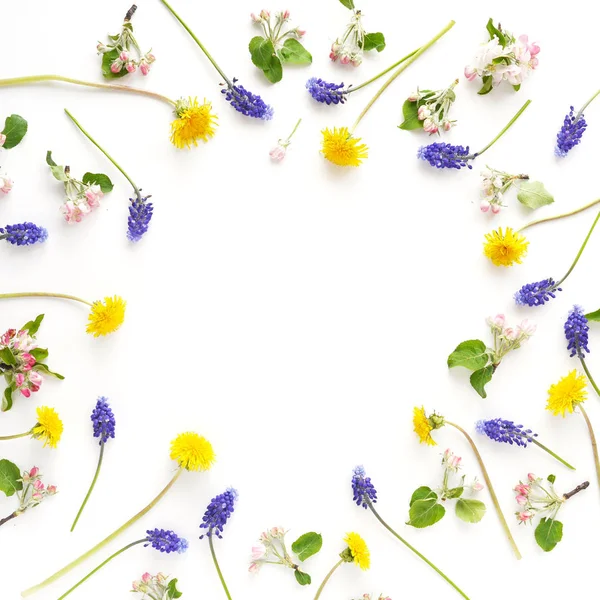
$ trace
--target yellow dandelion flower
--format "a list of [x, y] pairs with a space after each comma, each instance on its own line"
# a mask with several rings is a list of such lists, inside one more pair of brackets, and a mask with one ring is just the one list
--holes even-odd
[[196, 98], [189, 97], [188, 100], [179, 100], [176, 104], [175, 113], [177, 117], [171, 124], [171, 142], [178, 148], [182, 149], [186, 147], [189, 149], [192, 145], [197, 146], [197, 140], [200, 139], [205, 142], [210, 138], [214, 136], [217, 116], [211, 112], [212, 104], [205, 101], [201, 106]]
[[353, 560], [361, 569], [366, 570], [370, 568], [370, 553], [367, 545], [363, 538], [358, 534], [354, 532], [346, 534], [344, 541], [347, 545]]
[[179, 466], [191, 471], [208, 471], [214, 463], [216, 456], [211, 444], [207, 439], [193, 432], [186, 432], [178, 435], [171, 443], [171, 450], [170, 457], [178, 462]]
[[360, 143], [361, 138], [353, 138], [347, 127], [342, 127], [331, 130], [327, 128], [322, 131], [323, 136], [322, 149], [322, 153], [327, 160], [339, 166], [349, 166], [358, 167], [364, 159], [368, 158], [368, 149], [366, 145]]
[[572, 414], [575, 407], [587, 399], [586, 379], [584, 375], [578, 374], [576, 370], [572, 370], [567, 376], [561, 378], [556, 384], [552, 384], [548, 391], [548, 397], [546, 409], [550, 411], [555, 415], [561, 414], [565, 417], [567, 411]]
[[92, 305], [88, 320], [86, 332], [97, 337], [107, 335], [117, 330], [122, 324], [124, 320], [126, 303], [121, 297], [116, 295], [113, 297], [105, 297], [103, 301], [95, 301]]
[[485, 235], [484, 250], [485, 255], [494, 265], [508, 267], [516, 263], [521, 265], [522, 259], [526, 254], [529, 243], [524, 236], [507, 226], [505, 233], [501, 228]]
[[43, 440], [44, 446], [48, 445], [52, 448], [56, 448], [63, 432], [63, 423], [54, 409], [44, 406], [36, 408], [37, 418], [37, 422], [31, 431], [32, 438]]
[[423, 407], [419, 408], [414, 406], [413, 419], [414, 430], [417, 434], [421, 443], [425, 443], [428, 445], [433, 446], [438, 445], [431, 436], [431, 431], [434, 429], [431, 424], [427, 416]]

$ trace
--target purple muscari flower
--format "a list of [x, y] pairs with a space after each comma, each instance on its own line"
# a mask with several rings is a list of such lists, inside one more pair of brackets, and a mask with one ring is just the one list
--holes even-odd
[[368, 505], [367, 500], [368, 500], [374, 503], [377, 502], [377, 492], [371, 482], [371, 477], [366, 477], [366, 473], [363, 466], [357, 466], [354, 470], [352, 479], [353, 501], [359, 506], [361, 506], [366, 509]]
[[149, 226], [150, 221], [153, 215], [153, 204], [147, 201], [149, 197], [138, 197], [130, 200], [128, 223], [127, 238], [133, 242], [138, 242], [147, 231]]
[[265, 103], [259, 95], [255, 95], [250, 92], [240, 85], [236, 85], [237, 79], [233, 78], [233, 83], [220, 91], [225, 95], [226, 100], [239, 112], [247, 116], [261, 119], [266, 121], [272, 119], [273, 115], [273, 108]]
[[469, 155], [469, 146], [465, 147], [441, 142], [437, 142], [419, 148], [417, 155], [418, 158], [427, 161], [430, 165], [439, 169], [448, 168], [460, 169], [464, 167], [473, 168], [467, 161], [474, 159], [478, 155]]
[[238, 496], [238, 492], [235, 489], [231, 488], [212, 499], [205, 512], [200, 527], [209, 531], [199, 537], [202, 539], [206, 534], [209, 538], [215, 533], [218, 538], [222, 538], [223, 528], [234, 511], [234, 504]]
[[514, 295], [515, 300], [518, 305], [527, 305], [531, 307], [544, 305], [551, 298], [555, 298], [555, 292], [562, 291], [562, 288], [558, 287], [553, 278], [548, 278], [544, 280], [524, 285]]
[[478, 433], [485, 435], [494, 441], [502, 443], [514, 444], [521, 447], [526, 448], [533, 437], [538, 437], [529, 429], [525, 430], [522, 424], [516, 424], [512, 421], [497, 418], [490, 420], [481, 420], [476, 423], [476, 429]]
[[574, 114], [574, 107], [570, 106], [570, 111], [565, 117], [561, 128], [557, 135], [557, 143], [555, 149], [555, 155], [559, 157], [565, 157], [571, 149], [580, 143], [583, 134], [587, 127], [587, 124], [582, 113], [578, 118]]
[[308, 80], [306, 84], [306, 88], [313, 98], [317, 101], [328, 105], [335, 104], [342, 104], [346, 101], [348, 90], [345, 90], [343, 82], [340, 84], [329, 83], [320, 78], [315, 78], [313, 77]]
[[564, 325], [564, 330], [568, 345], [567, 349], [571, 351], [570, 356], [573, 357], [576, 355], [580, 358], [584, 358], [583, 350], [588, 353], [590, 352], [588, 345], [588, 335], [589, 327], [588, 320], [583, 311], [582, 307], [575, 305], [569, 313], [569, 316]]
[[146, 531], [147, 537], [145, 547], [151, 545], [154, 549], [158, 550], [162, 553], [170, 553], [174, 552], [183, 553], [187, 550], [189, 545], [186, 539], [180, 537], [171, 530], [157, 529]]
[[111, 438], [115, 438], [115, 418], [113, 412], [108, 403], [108, 399], [104, 397], [99, 397], [95, 407], [91, 415], [91, 419], [93, 424], [94, 438], [100, 438], [99, 444], [104, 444]]
[[5, 239], [8, 243], [19, 246], [32, 245], [36, 243], [44, 243], [48, 237], [48, 233], [46, 229], [38, 226], [30, 222], [25, 222], [20, 224], [8, 225], [4, 228], [0, 228], [0, 239]]

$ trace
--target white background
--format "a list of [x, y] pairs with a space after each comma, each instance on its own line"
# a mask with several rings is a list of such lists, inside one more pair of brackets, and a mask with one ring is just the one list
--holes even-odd
[[[30, 428], [40, 403], [56, 407], [66, 424], [63, 440], [54, 452], [28, 439], [2, 443], [2, 455], [27, 468], [37, 464], [61, 492], [55, 498], [2, 528], [0, 542], [1, 597], [12, 600], [104, 537], [147, 503], [173, 475], [168, 443], [180, 431], [195, 430], [213, 441], [219, 461], [209, 473], [186, 473], [158, 508], [101, 554], [36, 598], [55, 599], [104, 557], [154, 527], [172, 528], [191, 541], [189, 553], [170, 557], [138, 546], [103, 570], [72, 597], [127, 599], [130, 582], [147, 570], [177, 575], [185, 598], [224, 598], [205, 541], [198, 541], [200, 519], [209, 500], [233, 484], [241, 496], [217, 551], [234, 599], [310, 598], [342, 549], [345, 531], [359, 531], [370, 545], [373, 566], [367, 573], [347, 564], [332, 579], [322, 598], [348, 599], [382, 591], [396, 600], [414, 595], [453, 599], [456, 592], [351, 501], [350, 476], [355, 464], [364, 464], [378, 489], [380, 513], [476, 600], [493, 600], [534, 588], [542, 598], [576, 597], [588, 591], [595, 580], [600, 501], [588, 436], [580, 414], [561, 420], [544, 410], [548, 386], [579, 364], [567, 354], [561, 326], [573, 302], [593, 311], [600, 303], [595, 280], [600, 234], [596, 235], [558, 298], [541, 309], [519, 309], [511, 294], [525, 282], [564, 275], [595, 215], [592, 211], [529, 231], [530, 252], [523, 266], [496, 269], [482, 257], [483, 233], [499, 225], [518, 227], [533, 217], [510, 194], [510, 208], [496, 218], [479, 213], [479, 170], [486, 164], [542, 180], [557, 200], [535, 216], [555, 214], [591, 201], [597, 194], [598, 106], [591, 105], [584, 144], [561, 162], [553, 156], [554, 138], [570, 103], [582, 104], [599, 85], [590, 75], [597, 29], [592, 14], [568, 28], [567, 20], [587, 9], [582, 1], [552, 12], [525, 2], [406, 3], [362, 1], [366, 29], [385, 32], [388, 48], [356, 69], [329, 62], [329, 44], [343, 30], [350, 13], [337, 2], [288, 2], [294, 24], [309, 30], [304, 42], [315, 58], [310, 68], [286, 68], [283, 81], [271, 87], [250, 62], [246, 44], [257, 32], [247, 15], [264, 7], [242, 0], [210, 4], [181, 0], [173, 2], [228, 73], [275, 106], [275, 119], [267, 124], [240, 116], [220, 97], [217, 73], [158, 0], [140, 0], [133, 25], [143, 48], [151, 46], [158, 59], [148, 79], [136, 73], [124, 81], [175, 97], [195, 95], [212, 101], [220, 120], [216, 137], [192, 151], [177, 151], [169, 142], [170, 108], [147, 98], [56, 84], [1, 90], [1, 116], [17, 112], [29, 120], [29, 132], [20, 147], [0, 154], [1, 165], [16, 180], [13, 192], [0, 200], [1, 224], [32, 220], [49, 228], [49, 242], [33, 248], [1, 247], [2, 290], [58, 291], [95, 299], [117, 293], [128, 299], [126, 323], [117, 334], [99, 340], [85, 334], [86, 307], [64, 301], [18, 300], [1, 303], [0, 329], [18, 326], [43, 311], [46, 315], [38, 340], [50, 349], [49, 366], [67, 376], [64, 382], [46, 380], [40, 392], [0, 417], [0, 433], [7, 434]], [[492, 508], [476, 527], [458, 521], [451, 512], [433, 528], [419, 531], [405, 526], [409, 496], [418, 485], [438, 485], [440, 453], [448, 446], [464, 457], [465, 473], [480, 475], [466, 442], [450, 427], [436, 432], [437, 448], [419, 446], [410, 421], [415, 403], [435, 409], [474, 433], [475, 420], [500, 416], [528, 424], [547, 444], [579, 467], [573, 474], [536, 448], [523, 450], [477, 439], [524, 559], [516, 562]], [[50, 72], [102, 81], [95, 41], [117, 31], [128, 5], [118, 0], [91, 3], [63, 0], [58, 3], [4, 2], [2, 21], [3, 77]], [[460, 124], [445, 140], [479, 147], [487, 143], [529, 97], [533, 103], [509, 134], [469, 171], [436, 171], [414, 157], [418, 146], [434, 139], [398, 130], [403, 99], [418, 86], [437, 89], [457, 78], [461, 78], [453, 114]], [[356, 131], [370, 147], [369, 159], [357, 170], [340, 170], [319, 156], [322, 127], [350, 125], [378, 86], [355, 93], [344, 107], [317, 106], [303, 88], [309, 76], [358, 84], [431, 38], [452, 17], [458, 25], [390, 87]], [[481, 98], [461, 73], [486, 35], [485, 23], [491, 15], [516, 34], [527, 33], [541, 44], [540, 67], [516, 94], [508, 87]], [[446, 356], [462, 339], [488, 338], [485, 316], [504, 311], [511, 322], [533, 317], [540, 327], [529, 343], [502, 363], [484, 401], [470, 388], [466, 370], [447, 371]], [[558, 475], [557, 490], [566, 491], [587, 478], [592, 485], [563, 508], [564, 541], [549, 555], [537, 548], [531, 527], [516, 527], [512, 486], [529, 471]], [[301, 589], [287, 569], [266, 566], [257, 577], [247, 574], [250, 547], [263, 528], [278, 525], [291, 529], [289, 540], [310, 529], [324, 533], [324, 549], [306, 564], [314, 585]], [[68, 227], [61, 218], [62, 189], [43, 161], [47, 149], [77, 174], [106, 171], [117, 185], [98, 210], [80, 224]], [[133, 246], [125, 238], [128, 184], [62, 113], [67, 106], [155, 201], [155, 215], [145, 240]], [[118, 422], [117, 438], [107, 446], [102, 475], [75, 534], [68, 530], [95, 469], [98, 447], [91, 435], [90, 413], [99, 394], [110, 397]], [[283, 164], [271, 165], [267, 152], [302, 116], [303, 121]], [[591, 392], [588, 412], [600, 429], [599, 400]], [[4, 514], [14, 510], [12, 498], [0, 500]], [[600, 376], [595, 352], [589, 366]], [[597, 328], [589, 344], [597, 351]]]

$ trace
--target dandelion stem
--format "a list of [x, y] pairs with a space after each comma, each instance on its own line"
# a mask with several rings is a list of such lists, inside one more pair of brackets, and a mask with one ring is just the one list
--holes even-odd
[[531, 100], [527, 100], [524, 104], [515, 115], [508, 123], [491, 142], [487, 144], [484, 148], [473, 156], [479, 156], [482, 154], [495, 144], [510, 128], [518, 119], [521, 115], [524, 112], [531, 102]]
[[590, 482], [586, 481], [581, 484], [577, 486], [572, 491], [565, 494], [564, 493], [563, 497], [566, 501], [578, 493], [588, 488], [589, 487], [589, 483]]
[[130, 177], [118, 163], [102, 148], [89, 133], [85, 130], [74, 116], [65, 107], [64, 111], [73, 122], [79, 129], [108, 159], [123, 175], [128, 181], [131, 184], [138, 199], [141, 199], [141, 195], [139, 189]]
[[324, 588], [327, 583], [336, 570], [339, 568], [344, 561], [343, 558], [336, 563], [326, 576], [318, 589], [316, 594], [314, 600], [318, 600], [319, 599]]
[[100, 451], [99, 458], [97, 466], [92, 482], [81, 506], [77, 514], [70, 530], [72, 532], [73, 532], [84, 509], [91, 495], [97, 481], [100, 472], [103, 459], [105, 443], [100, 443]]
[[588, 379], [594, 389], [600, 398], [600, 390], [598, 386], [592, 376], [583, 357], [584, 356], [580, 356], [580, 361]]
[[522, 557], [521, 554], [511, 533], [509, 527], [503, 514], [497, 497], [490, 478], [481, 456], [474, 442], [469, 434], [457, 424], [445, 420], [445, 424], [452, 426], [461, 432], [465, 436], [471, 447], [475, 455], [478, 462], [487, 486], [499, 519], [515, 555], [519, 561]]
[[383, 76], [401, 64], [405, 61], [413, 56], [420, 48], [417, 49], [402, 58], [378, 74], [366, 81], [358, 85], [349, 88], [346, 93], [349, 94], [367, 86], [371, 83], [375, 81]]
[[600, 485], [600, 459], [598, 454], [598, 450], [597, 443], [594, 431], [590, 420], [585, 410], [581, 404], [579, 404], [579, 408], [583, 416], [587, 426], [590, 437], [595, 464], [597, 476]]
[[7, 298], [37, 297], [46, 297], [66, 299], [76, 301], [87, 305], [92, 307], [93, 304], [81, 298], [72, 295], [56, 293], [36, 292], [17, 292], [15, 293], [0, 293], [0, 299]]
[[576, 122], [582, 115], [585, 109], [590, 105], [593, 100], [600, 95], [600, 90], [597, 90], [592, 96], [580, 109], [577, 113], [575, 119]]
[[6, 517], [2, 519], [0, 519], [0, 526], [1, 526], [20, 515], [15, 511]]
[[441, 31], [428, 42], [417, 50], [408, 58], [401, 65], [383, 85], [366, 106], [356, 120], [349, 132], [352, 134], [362, 119], [378, 99], [397, 77], [416, 60], [427, 50], [433, 45], [455, 25], [455, 21], [450, 21]]
[[175, 11], [166, 0], [160, 0], [190, 35], [200, 48], [230, 88], [233, 85], [229, 78], [228, 78], [205, 47], [189, 27], [183, 20]]
[[212, 532], [214, 531], [211, 527], [208, 534], [209, 541], [209, 545], [213, 561], [218, 575], [228, 600], [232, 600], [218, 562], [214, 548]]
[[158, 99], [171, 105], [175, 106], [176, 102], [163, 95], [145, 90], [122, 85], [98, 83], [81, 80], [62, 76], [54, 74], [45, 74], [43, 75], [36, 75], [14, 78], [0, 79], [0, 87], [23, 85], [52, 81], [68, 83], [89, 87], [139, 94]]
[[28, 431], [23, 433], [5, 436], [0, 436], [0, 441], [4, 441], [16, 439], [26, 437], [31, 434], [31, 430]]
[[563, 464], [570, 469], [575, 470], [575, 467], [571, 465], [551, 450], [536, 439], [532, 438], [528, 438], [528, 441], [536, 445], [542, 449], [555, 458]]
[[592, 207], [600, 202], [600, 198], [599, 198], [587, 204], [572, 211], [553, 216], [540, 219], [532, 221], [519, 229], [518, 232], [522, 232], [526, 229], [542, 223], [560, 219], [566, 217], [574, 215], [584, 211]]
[[145, 537], [144, 539], [138, 540], [125, 546], [110, 556], [104, 561], [91, 571], [83, 578], [79, 581], [66, 592], [57, 599], [59, 600], [63, 600], [71, 593], [102, 568], [113, 559], [115, 558], [127, 550], [148, 540]]
[[372, 501], [366, 497], [364, 499], [371, 511], [381, 524], [401, 542], [433, 569], [457, 591], [465, 599], [469, 600], [469, 598], [457, 585], [429, 560], [415, 548], [403, 538], [384, 521], [374, 507]]
[[150, 503], [127, 522], [85, 553], [40, 583], [34, 586], [29, 588], [21, 593], [21, 597], [27, 597], [42, 589], [48, 585], [56, 581], [95, 554], [125, 531], [140, 519], [159, 503], [180, 476], [184, 468], [180, 467], [170, 481], [156, 497]]

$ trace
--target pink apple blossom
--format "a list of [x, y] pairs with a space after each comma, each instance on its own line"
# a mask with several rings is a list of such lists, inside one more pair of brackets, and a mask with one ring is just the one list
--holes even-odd
[[111, 64], [111, 65], [110, 69], [112, 73], [116, 74], [120, 72], [122, 68], [123, 63], [121, 61], [117, 60]]
[[263, 544], [259, 544], [252, 547], [251, 554], [252, 560], [256, 561], [256, 560], [262, 559], [266, 552], [266, 548]]
[[280, 162], [285, 158], [286, 154], [286, 149], [283, 145], [279, 145], [275, 147], [269, 152], [269, 154], [270, 158], [274, 161], [276, 162]]

